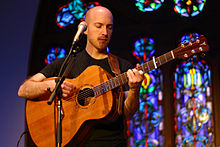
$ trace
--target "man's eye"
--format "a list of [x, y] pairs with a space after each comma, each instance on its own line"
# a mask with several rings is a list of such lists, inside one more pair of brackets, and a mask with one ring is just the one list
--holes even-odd
[[112, 30], [112, 26], [109, 26], [108, 29], [111, 30]]
[[96, 27], [98, 28], [102, 28], [100, 27], [102, 26], [97, 24]]

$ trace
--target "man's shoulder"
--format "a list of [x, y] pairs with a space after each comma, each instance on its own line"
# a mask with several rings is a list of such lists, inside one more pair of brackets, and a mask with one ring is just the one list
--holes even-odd
[[128, 70], [128, 69], [132, 69], [133, 67], [132, 63], [131, 63], [126, 59], [120, 57], [116, 55], [113, 56], [116, 56], [118, 58], [120, 69], [124, 72]]

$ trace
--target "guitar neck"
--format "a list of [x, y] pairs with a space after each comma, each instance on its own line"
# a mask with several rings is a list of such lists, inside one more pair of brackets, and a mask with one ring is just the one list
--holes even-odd
[[[123, 85], [127, 83], [128, 81], [127, 73], [125, 72], [109, 80], [98, 85], [93, 88], [94, 94], [96, 96], [98, 96], [106, 92]], [[152, 70], [157, 68], [162, 65], [176, 58], [174, 56], [173, 50], [156, 58], [153, 58], [153, 60], [151, 60], [138, 67], [136, 67], [137, 70], [141, 70], [145, 73]]]

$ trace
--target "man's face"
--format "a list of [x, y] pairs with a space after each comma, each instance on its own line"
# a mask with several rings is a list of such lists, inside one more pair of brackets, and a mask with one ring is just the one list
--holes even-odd
[[106, 48], [109, 43], [112, 34], [113, 24], [113, 20], [112, 15], [108, 12], [98, 11], [94, 11], [96, 12], [91, 13], [87, 22], [88, 26], [86, 32], [85, 30], [85, 34], [87, 34], [87, 44], [90, 45], [88, 46], [96, 49], [100, 52], [102, 52], [106, 51]]

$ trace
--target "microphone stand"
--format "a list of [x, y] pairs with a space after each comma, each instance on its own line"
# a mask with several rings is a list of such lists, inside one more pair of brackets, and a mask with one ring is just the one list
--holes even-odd
[[[55, 131], [56, 131], [55, 138], [56, 147], [61, 147], [62, 141], [62, 93], [61, 86], [63, 82], [68, 75], [75, 61], [75, 58], [78, 52], [79, 52], [78, 41], [73, 41], [71, 48], [69, 53], [65, 59], [62, 65], [57, 79], [55, 79], [56, 85], [54, 90], [53, 90], [47, 103], [49, 104], [50, 106], [55, 99], [57, 95], [57, 108], [56, 105], [56, 100], [54, 103], [54, 113]], [[56, 117], [56, 108], [57, 110], [57, 120]], [[57, 124], [57, 128], [56, 126]]]

